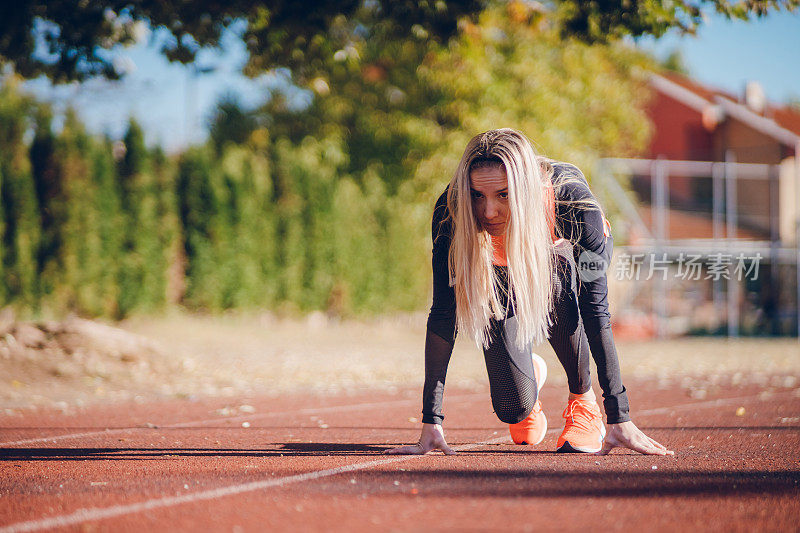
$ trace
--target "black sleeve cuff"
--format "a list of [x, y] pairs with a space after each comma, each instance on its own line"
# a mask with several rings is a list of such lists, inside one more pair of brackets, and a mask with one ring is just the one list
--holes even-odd
[[604, 396], [603, 401], [604, 408], [608, 424], [615, 424], [625, 422], [631, 420], [629, 402], [627, 396], [626, 388], [623, 385], [621, 393], [612, 395]]
[[436, 415], [423, 414], [422, 422], [428, 424], [435, 424], [442, 425], [444, 417], [443, 415], [438, 416]]

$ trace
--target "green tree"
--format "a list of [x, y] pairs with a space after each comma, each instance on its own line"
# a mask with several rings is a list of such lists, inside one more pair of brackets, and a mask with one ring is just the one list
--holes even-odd
[[124, 254], [124, 248], [126, 237], [126, 217], [122, 210], [120, 186], [116, 170], [116, 164], [113, 157], [113, 141], [107, 138], [93, 142], [90, 154], [90, 163], [92, 182], [92, 187], [95, 192], [94, 210], [98, 213], [94, 230], [98, 238], [97, 256], [94, 262], [95, 272], [92, 281], [96, 291], [96, 304], [93, 311], [95, 315], [117, 318], [121, 318], [123, 313], [120, 307], [120, 285], [121, 267], [127, 260]]
[[52, 110], [47, 106], [42, 106], [36, 116], [35, 134], [30, 149], [30, 159], [39, 208], [42, 230], [39, 248], [37, 254], [37, 272], [40, 277], [39, 296], [52, 293], [53, 287], [47, 283], [54, 281], [41, 276], [49, 264], [55, 261], [62, 245], [61, 224], [65, 217], [64, 213], [65, 205], [61, 202], [62, 188], [58, 163], [56, 159], [56, 138], [52, 129]]
[[343, 171], [363, 185], [364, 172], [369, 169], [383, 181], [389, 193], [394, 194], [402, 182], [410, 176], [423, 155], [437, 149], [442, 128], [453, 124], [443, 123], [435, 108], [443, 96], [439, 89], [419, 76], [420, 67], [435, 56], [436, 46], [423, 31], [410, 39], [396, 39], [390, 27], [375, 26], [369, 40], [330, 60], [319, 69], [327, 74], [317, 76], [310, 84], [316, 94], [308, 107], [298, 111], [288, 110], [280, 98], [271, 99], [261, 111], [267, 116], [271, 134], [276, 138], [288, 137], [297, 145], [307, 136], [339, 139], [348, 156]]
[[223, 182], [228, 190], [230, 237], [228, 242], [222, 243], [226, 248], [225, 255], [229, 259], [228, 266], [231, 276], [226, 292], [225, 307], [262, 307], [274, 303], [277, 288], [269, 281], [277, 276], [275, 231], [276, 213], [272, 200], [272, 185], [268, 160], [249, 146], [237, 146], [229, 145], [221, 160]]
[[[643, 109], [648, 97], [645, 74], [653, 65], [649, 58], [625, 46], [590, 46], [577, 41], [562, 42], [556, 33], [538, 24], [536, 11], [518, 3], [484, 12], [478, 25], [467, 27], [455, 43], [421, 68], [420, 76], [441, 95], [441, 103], [433, 109], [441, 117], [440, 122], [454, 124], [445, 132], [444, 147], [454, 144], [462, 150], [468, 135], [503, 125], [519, 129], [528, 135], [541, 153], [578, 163], [589, 170], [594, 157], [607, 154], [632, 155], [643, 146], [649, 136], [649, 125]], [[448, 166], [457, 152], [446, 155], [447, 148], [434, 151], [433, 158], [448, 158]]]
[[254, 114], [249, 112], [242, 107], [239, 97], [234, 93], [225, 93], [216, 104], [209, 123], [209, 137], [219, 153], [226, 143], [245, 144], [249, 139], [251, 135], [258, 127], [258, 122]]
[[685, 62], [683, 55], [679, 49], [675, 49], [661, 62], [661, 66], [666, 70], [679, 73], [685, 75], [689, 75], [689, 70]]
[[648, 58], [624, 46], [590, 46], [576, 41], [564, 42], [545, 24], [536, 10], [520, 1], [485, 11], [478, 24], [466, 24], [447, 49], [433, 47], [424, 39], [399, 41], [377, 34], [360, 50], [358, 60], [335, 60], [325, 69], [332, 74], [326, 80], [318, 79], [316, 95], [310, 107], [294, 113], [286, 111], [278, 100], [265, 106], [273, 136], [291, 138], [295, 143], [308, 134], [317, 138], [340, 137], [348, 156], [345, 172], [361, 183], [368, 170], [381, 178], [391, 196], [398, 193], [404, 181], [416, 175], [422, 187], [448, 179], [468, 138], [476, 132], [500, 126], [516, 127], [530, 135], [543, 153], [569, 159], [588, 167], [598, 154], [631, 154], [643, 145], [648, 135], [647, 118], [641, 110], [648, 95], [641, 72], [654, 66]]
[[796, 0], [757, 0], [744, 2], [735, 0], [676, 0], [664, 2], [617, 0], [601, 2], [589, 2], [577, 0], [556, 1], [555, 17], [562, 36], [568, 37], [573, 36], [587, 42], [598, 42], [607, 43], [625, 36], [638, 37], [644, 35], [661, 36], [671, 29], [676, 29], [684, 33], [695, 33], [698, 27], [703, 24], [705, 13], [712, 11], [731, 19], [747, 20], [752, 17], [762, 17], [774, 10], [796, 10], [800, 3]]
[[99, 238], [95, 230], [98, 222], [97, 213], [94, 209], [95, 190], [92, 181], [89, 162], [86, 157], [90, 150], [91, 140], [73, 111], [68, 110], [62, 131], [55, 140], [52, 158], [54, 164], [51, 175], [44, 174], [52, 182], [40, 185], [40, 190], [47, 190], [45, 209], [49, 210], [50, 247], [45, 255], [42, 274], [44, 303], [47, 310], [72, 311], [82, 314], [98, 314], [103, 306], [96, 300], [93, 281], [99, 258]]
[[[377, 35], [359, 51], [359, 60], [335, 60], [326, 69], [331, 77], [318, 80], [315, 98], [309, 107], [293, 114], [276, 101], [265, 106], [273, 136], [301, 145], [308, 135], [317, 139], [339, 139], [345, 155], [334, 204], [335, 227], [354, 232], [352, 241], [340, 232], [335, 240], [342, 248], [352, 247], [348, 257], [336, 257], [338, 271], [333, 284], [354, 309], [365, 310], [381, 306], [412, 308], [424, 299], [429, 274], [418, 267], [426, 262], [431, 204], [450, 177], [471, 134], [500, 126], [515, 127], [531, 136], [539, 152], [576, 163], [589, 173], [597, 156], [634, 154], [646, 141], [650, 130], [643, 109], [648, 94], [643, 73], [653, 66], [651, 59], [621, 45], [587, 45], [577, 41], [563, 42], [529, 5], [513, 3], [485, 11], [476, 25], [467, 24], [446, 50], [431, 46], [423, 40], [402, 42]], [[350, 256], [368, 266], [357, 270], [367, 284], [345, 275], [355, 270], [347, 263]], [[289, 234], [293, 213], [280, 216]], [[362, 190], [357, 194], [349, 180], [340, 180], [348, 175]], [[304, 255], [294, 263], [309, 269]]]
[[219, 272], [224, 266], [219, 264], [216, 246], [226, 235], [225, 227], [220, 227], [220, 221], [223, 217], [218, 188], [215, 183], [217, 170], [214, 163], [213, 152], [205, 147], [197, 147], [189, 150], [182, 155], [179, 163], [177, 185], [178, 210], [181, 222], [185, 259], [186, 287], [183, 302], [190, 307], [216, 310], [223, 307], [220, 288]]
[[167, 304], [178, 304], [182, 298], [185, 289], [184, 268], [185, 258], [182, 242], [176, 185], [177, 167], [173, 159], [168, 158], [160, 147], [156, 147], [152, 152], [152, 170], [155, 182], [156, 209], [155, 218], [158, 228], [158, 240], [161, 253], [159, 260], [166, 269], [163, 273], [165, 292], [162, 296]]
[[[311, 6], [302, 2], [253, 1], [137, 2], [121, 1], [76, 3], [68, 0], [39, 1], [4, 3], [0, 11], [0, 63], [11, 63], [21, 75], [30, 78], [43, 74], [58, 82], [87, 78], [96, 75], [117, 78], [124, 74], [115, 68], [110, 50], [119, 45], [128, 45], [144, 38], [147, 27], [163, 28], [172, 35], [162, 46], [162, 53], [172, 61], [192, 62], [202, 47], [219, 46], [221, 33], [228, 27], [238, 28], [251, 56], [244, 71], [255, 76], [275, 67], [289, 67], [301, 84], [312, 81], [333, 58], [357, 50], [378, 32], [398, 40], [421, 36], [444, 43], [456, 33], [459, 21], [477, 17], [484, 9], [516, 3], [485, 0], [351, 0], [318, 2]], [[703, 12], [712, 10], [730, 18], [745, 19], [778, 10], [796, 10], [799, 0], [678, 0], [667, 2], [617, 0], [602, 2], [587, 2], [579, 0], [555, 0], [544, 4], [531, 3], [562, 36], [573, 36], [588, 42], [610, 42], [624, 36], [661, 35], [674, 28], [684, 32], [694, 32], [703, 20]]]
[[[5, 209], [2, 201], [0, 201], [0, 265], [5, 263], [6, 248], [5, 243], [6, 226], [5, 221], [6, 218]], [[0, 284], [0, 302], [4, 303], [8, 302], [8, 293], [7, 284], [4, 279]], [[4, 187], [4, 181], [2, 173], [0, 171], [0, 188]]]
[[157, 309], [165, 303], [166, 295], [167, 255], [161, 235], [164, 230], [159, 215], [159, 189], [152, 167], [151, 155], [145, 144], [143, 131], [137, 122], [131, 118], [124, 140], [125, 153], [119, 164], [119, 174], [122, 208], [124, 213], [126, 228], [124, 244], [124, 253], [120, 275], [120, 313], [124, 315], [135, 310], [147, 311]]
[[381, 238], [379, 226], [374, 207], [376, 196], [382, 192], [383, 186], [380, 180], [368, 179], [367, 194], [362, 187], [351, 179], [345, 178], [337, 182], [334, 200], [331, 228], [336, 249], [333, 271], [334, 283], [331, 288], [331, 297], [328, 307], [339, 314], [346, 314], [351, 312], [382, 311], [380, 304], [386, 304], [384, 287], [385, 277], [380, 268], [382, 263], [380, 250], [386, 244]]
[[0, 283], [0, 299], [17, 303], [22, 308], [34, 306], [37, 294], [37, 253], [41, 235], [41, 223], [35, 187], [27, 148], [24, 137], [30, 128], [39, 107], [32, 98], [22, 95], [12, 83], [0, 87], [0, 235], [2, 242], [0, 246], [0, 263], [3, 273]]
[[378, 0], [367, 2], [356, 0], [318, 2], [311, 6], [302, 2], [251, 1], [171, 3], [137, 2], [120, 1], [76, 3], [66, 0], [3, 3], [0, 13], [0, 63], [10, 62], [21, 75], [31, 78], [43, 74], [58, 82], [87, 78], [98, 74], [115, 79], [121, 75], [107, 51], [118, 44], [127, 45], [142, 39], [147, 26], [165, 28], [173, 36], [162, 46], [162, 51], [171, 61], [192, 62], [201, 47], [219, 45], [221, 33], [229, 26], [246, 21], [243, 37], [253, 58], [248, 68], [260, 72], [279, 65], [301, 71], [332, 56], [355, 35], [362, 34], [369, 25], [378, 22], [390, 23], [398, 37], [422, 30], [434, 37], [446, 38], [454, 32], [459, 18], [479, 11], [483, 3], [475, 0], [454, 0], [431, 2], [419, 2], [415, 0]]
[[277, 140], [274, 151], [275, 179], [279, 186], [277, 212], [279, 217], [278, 234], [279, 255], [282, 267], [286, 269], [281, 287], [284, 299], [304, 310], [325, 308], [330, 297], [335, 282], [330, 268], [335, 252], [331, 221], [335, 183], [341, 176], [346, 157], [339, 141], [333, 138], [319, 139], [308, 137], [296, 146], [285, 139]]

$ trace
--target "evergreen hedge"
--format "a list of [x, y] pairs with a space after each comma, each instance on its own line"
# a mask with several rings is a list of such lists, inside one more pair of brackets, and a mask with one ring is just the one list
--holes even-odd
[[236, 308], [266, 308], [289, 312], [324, 310], [340, 315], [425, 307], [428, 278], [424, 254], [415, 253], [426, 227], [394, 207], [379, 177], [367, 175], [355, 180], [343, 174], [348, 155], [336, 139], [270, 140], [260, 129], [260, 141], [216, 147], [212, 142], [171, 158], [145, 145], [141, 127], [132, 120], [122, 142], [89, 135], [73, 112], [68, 113], [59, 132], [53, 132], [50, 107], [24, 96], [9, 83], [0, 92], [0, 305], [11, 305], [22, 316], [61, 315], [69, 312], [90, 317], [122, 318], [133, 313], [147, 313], [175, 306], [212, 312]]

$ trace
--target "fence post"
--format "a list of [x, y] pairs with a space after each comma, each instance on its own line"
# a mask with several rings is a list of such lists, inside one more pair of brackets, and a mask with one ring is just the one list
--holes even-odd
[[796, 225], [795, 228], [795, 253], [796, 283], [796, 308], [797, 314], [796, 318], [797, 326], [797, 334], [798, 342], [800, 342], [800, 140], [795, 144], [794, 163], [794, 176], [795, 208]]
[[[649, 261], [654, 261], [663, 256], [665, 243], [668, 233], [667, 223], [668, 191], [668, 163], [659, 158], [654, 163], [651, 171], [652, 181], [652, 217], [655, 241], [654, 252]], [[655, 287], [652, 293], [653, 297], [652, 307], [656, 318], [657, 338], [666, 338], [667, 302], [667, 292], [666, 288], [667, 280], [660, 274], [661, 278], [654, 280]]]
[[[726, 252], [730, 252], [732, 244], [737, 237], [737, 211], [738, 207], [736, 165], [735, 154], [729, 149], [725, 154], [726, 215]], [[739, 299], [740, 287], [738, 281], [729, 276], [727, 280], [727, 328], [729, 337], [739, 337]]]

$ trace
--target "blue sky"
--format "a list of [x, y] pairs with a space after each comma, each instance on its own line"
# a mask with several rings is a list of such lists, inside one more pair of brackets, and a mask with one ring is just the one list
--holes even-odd
[[639, 46], [651, 51], [658, 57], [666, 57], [670, 51], [677, 49], [682, 52], [684, 61], [693, 77], [703, 83], [716, 86], [739, 94], [748, 80], [760, 81], [769, 99], [774, 102], [784, 102], [793, 97], [800, 99], [800, 11], [793, 13], [774, 13], [763, 19], [754, 19], [750, 21], [730, 21], [718, 16], [712, 17], [699, 30], [697, 36], [680, 36], [673, 33], [656, 40], [651, 38], [641, 40]]
[[[76, 108], [90, 130], [121, 136], [129, 116], [133, 115], [143, 124], [149, 144], [161, 143], [169, 152], [179, 150], [187, 144], [200, 142], [206, 138], [206, 122], [217, 99], [228, 90], [238, 93], [247, 105], [255, 106], [267, 99], [271, 90], [287, 84], [286, 78], [280, 75], [266, 75], [254, 80], [242, 76], [238, 71], [247, 58], [244, 46], [233, 31], [225, 37], [221, 51], [202, 51], [197, 62], [201, 68], [212, 67], [212, 72], [195, 75], [192, 68], [170, 63], [159, 54], [157, 44], [161, 36], [157, 33], [139, 45], [120, 51], [118, 59], [131, 70], [122, 82], [92, 80], [87, 83], [53, 87], [45, 80], [33, 80], [25, 84], [39, 96], [51, 100], [60, 108], [70, 105]], [[680, 50], [692, 76], [699, 81], [739, 94], [748, 80], [760, 81], [772, 102], [783, 102], [792, 97], [800, 98], [800, 13], [783, 12], [747, 22], [726, 20], [716, 16], [710, 17], [695, 37], [669, 34], [658, 40], [650, 38], [640, 40], [638, 45], [659, 57], [665, 57], [674, 49]], [[307, 95], [295, 94], [299, 104]]]
[[[158, 51], [163, 34], [156, 33], [139, 45], [119, 50], [116, 57], [131, 70], [120, 82], [97, 79], [53, 87], [45, 78], [26, 82], [26, 86], [39, 96], [52, 101], [59, 110], [69, 106], [76, 108], [89, 129], [96, 132], [107, 132], [116, 137], [123, 135], [129, 117], [134, 115], [142, 125], [149, 144], [161, 143], [168, 151], [175, 151], [188, 144], [200, 142], [206, 138], [207, 119], [219, 97], [227, 92], [237, 93], [246, 105], [255, 106], [264, 101], [273, 89], [287, 84], [289, 80], [279, 74], [263, 76], [257, 79], [249, 79], [239, 72], [247, 57], [244, 43], [233, 33], [226, 34], [220, 50], [201, 50], [194, 66], [185, 66], [167, 61]], [[198, 74], [197, 69], [212, 71]]]

